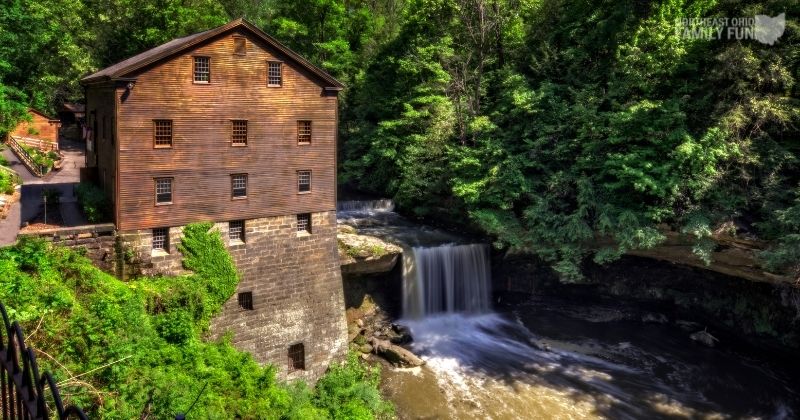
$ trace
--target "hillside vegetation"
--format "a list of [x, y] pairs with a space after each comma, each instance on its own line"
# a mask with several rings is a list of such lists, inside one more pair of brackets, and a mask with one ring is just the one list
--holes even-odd
[[24, 239], [14, 246], [0, 249], [0, 300], [6, 305], [10, 317], [21, 322], [41, 365], [55, 375], [64, 398], [87, 409], [93, 417], [115, 419], [150, 418], [167, 419], [187, 410], [197, 397], [197, 403], [192, 412], [203, 418], [364, 419], [392, 417], [392, 406], [382, 400], [377, 387], [380, 373], [363, 365], [352, 355], [345, 364], [335, 366], [311, 389], [301, 382], [283, 383], [276, 380], [274, 367], [258, 365], [248, 353], [237, 351], [226, 339], [207, 342], [204, 338], [211, 318], [234, 292], [238, 279], [235, 267], [223, 244], [219, 233], [203, 223], [186, 226], [181, 244], [185, 267], [194, 273], [177, 277], [144, 278], [123, 282], [97, 269], [86, 258], [67, 248], [55, 247], [41, 240]]
[[[79, 76], [163, 42], [244, 16], [334, 75], [349, 87], [341, 94], [340, 181], [358, 189], [395, 198], [403, 211], [421, 216], [469, 222], [494, 238], [497, 246], [534, 252], [554, 266], [565, 279], [580, 280], [579, 263], [590, 257], [599, 262], [612, 261], [628, 249], [652, 247], [664, 241], [664, 229], [682, 232], [694, 239], [696, 255], [707, 259], [715, 246], [709, 235], [723, 227], [740, 236], [763, 238], [772, 246], [761, 256], [769, 269], [800, 277], [800, 155], [798, 97], [798, 2], [771, 0], [745, 2], [724, 0], [312, 0], [287, 1], [211, 0], [11, 0], [0, 8], [0, 130], [14, 121], [29, 102], [46, 109], [65, 99], [80, 99]], [[688, 39], [675, 20], [689, 18], [775, 16], [786, 15], [785, 31], [772, 46], [752, 39]], [[611, 239], [614, 246], [596, 250], [597, 238]]]

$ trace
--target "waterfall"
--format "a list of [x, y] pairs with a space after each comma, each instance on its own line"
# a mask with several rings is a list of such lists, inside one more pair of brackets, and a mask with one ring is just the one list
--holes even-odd
[[361, 200], [339, 201], [337, 204], [337, 211], [342, 212], [355, 212], [364, 213], [378, 211], [393, 211], [395, 206], [393, 200], [389, 199], [378, 199], [376, 200]]
[[475, 313], [484, 313], [490, 311], [490, 267], [488, 247], [483, 244], [460, 245], [448, 244], [435, 247], [416, 247], [404, 250], [403, 272], [403, 313], [405, 317], [418, 319], [430, 314], [445, 312], [450, 313], [460, 312]]

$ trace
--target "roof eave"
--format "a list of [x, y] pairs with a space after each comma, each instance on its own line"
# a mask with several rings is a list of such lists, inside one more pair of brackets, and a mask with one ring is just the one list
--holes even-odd
[[131, 81], [136, 80], [127, 76], [139, 70], [147, 67], [173, 55], [191, 48], [221, 34], [240, 26], [244, 27], [292, 59], [318, 77], [321, 81], [330, 85], [324, 87], [325, 90], [338, 91], [344, 89], [344, 85], [324, 70], [316, 66], [274, 38], [243, 18], [239, 18], [227, 24], [211, 30], [201, 36], [175, 48], [166, 50], [147, 59], [133, 63], [111, 74], [107, 74], [85, 78], [80, 81], [81, 85], [117, 81]]

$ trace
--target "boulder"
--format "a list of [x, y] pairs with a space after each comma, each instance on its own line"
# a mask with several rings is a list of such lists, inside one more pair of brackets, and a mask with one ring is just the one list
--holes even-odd
[[340, 225], [337, 236], [341, 268], [343, 274], [366, 274], [383, 273], [391, 271], [396, 264], [402, 251], [399, 246], [386, 242], [376, 237], [357, 234], [352, 227]]
[[668, 323], [668, 319], [666, 315], [658, 313], [647, 313], [642, 316], [642, 322], [647, 323], [653, 323], [664, 324]]
[[704, 329], [704, 330], [696, 332], [690, 335], [690, 339], [696, 342], [700, 343], [709, 347], [714, 347], [719, 340]]

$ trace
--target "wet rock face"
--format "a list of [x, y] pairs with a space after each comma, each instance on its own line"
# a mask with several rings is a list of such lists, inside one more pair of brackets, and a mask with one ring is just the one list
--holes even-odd
[[356, 308], [352, 307], [347, 308], [348, 334], [351, 348], [360, 351], [365, 358], [372, 354], [380, 356], [393, 365], [404, 367], [413, 367], [421, 365], [425, 362], [403, 346], [410, 344], [413, 340], [408, 327], [393, 323], [390, 315], [381, 309], [373, 300], [371, 296], [366, 295], [362, 301], [360, 306]]
[[733, 339], [780, 352], [800, 350], [800, 287], [783, 283], [774, 284], [725, 275], [712, 271], [640, 257], [626, 256], [615, 262], [602, 266], [587, 262], [583, 268], [586, 282], [579, 284], [563, 284], [545, 264], [532, 256], [499, 254], [493, 255], [493, 293], [523, 296], [545, 296], [567, 298], [580, 301], [605, 300], [642, 306], [649, 315], [642, 315], [642, 322], [662, 324], [665, 319], [657, 313], [668, 314], [667, 321], [678, 319], [677, 323], [690, 334], [706, 327], [727, 344]]
[[705, 330], [701, 330], [703, 331], [698, 331], [690, 335], [690, 339], [694, 341], [704, 345], [708, 347], [714, 347], [719, 340]]
[[358, 234], [355, 228], [345, 225], [339, 225], [337, 238], [341, 268], [343, 274], [365, 274], [388, 273], [394, 268], [402, 251], [400, 247], [372, 236]]

